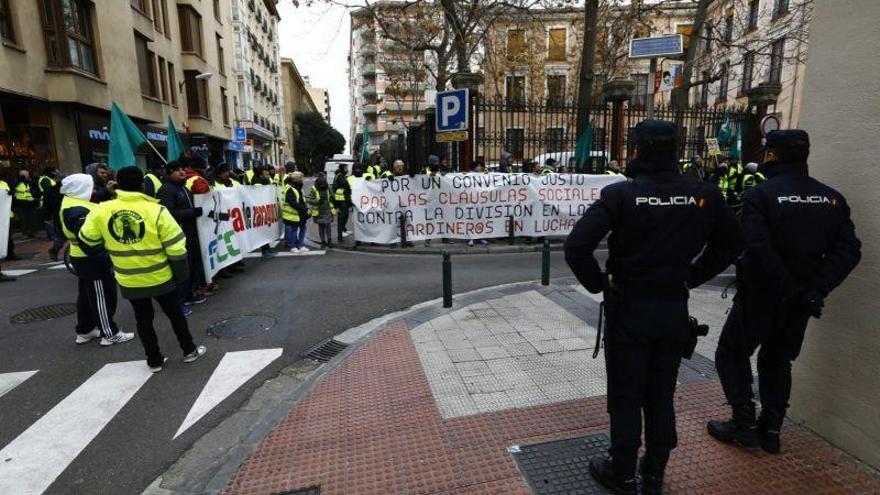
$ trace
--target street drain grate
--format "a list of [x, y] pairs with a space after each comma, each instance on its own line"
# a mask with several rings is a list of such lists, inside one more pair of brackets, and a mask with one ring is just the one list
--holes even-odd
[[212, 336], [219, 338], [244, 338], [264, 334], [276, 325], [276, 319], [266, 316], [250, 315], [229, 318], [218, 322], [212, 325], [207, 329], [207, 333]]
[[274, 493], [273, 495], [321, 495], [320, 488], [316, 486], [312, 487], [290, 491]]
[[348, 345], [331, 338], [331, 339], [326, 340], [302, 354], [303, 357], [307, 357], [319, 362], [325, 363], [327, 362], [348, 347]]
[[605, 456], [610, 445], [608, 437], [604, 434], [593, 435], [522, 446], [515, 446], [508, 448], [535, 495], [570, 495], [577, 494], [582, 495], [605, 494], [611, 493], [597, 483], [589, 473], [588, 466], [590, 458], [597, 455]]
[[31, 308], [11, 316], [9, 321], [14, 324], [25, 324], [51, 320], [74, 314], [77, 312], [76, 303], [63, 303]]

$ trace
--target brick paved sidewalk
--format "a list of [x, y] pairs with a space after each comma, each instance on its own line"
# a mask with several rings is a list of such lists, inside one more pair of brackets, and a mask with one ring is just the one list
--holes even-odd
[[[278, 494], [318, 487], [301, 493], [342, 494], [531, 494], [530, 485], [517, 466], [516, 451], [547, 441], [592, 435], [609, 431], [604, 395], [604, 362], [591, 359], [597, 302], [577, 288], [562, 283], [548, 288], [526, 285], [486, 293], [449, 312], [430, 308], [388, 324], [331, 371], [248, 458], [223, 491], [229, 494]], [[783, 436], [783, 454], [746, 453], [711, 440], [705, 432], [705, 421], [729, 414], [707, 353], [712, 341], [701, 343], [701, 355], [683, 363], [676, 400], [680, 446], [673, 454], [667, 473], [667, 493], [706, 494], [783, 494], [880, 493], [880, 480], [875, 473], [803, 428], [787, 422]], [[716, 339], [727, 304], [712, 290], [695, 293], [691, 311], [710, 323]], [[586, 457], [572, 460], [583, 480], [555, 493], [600, 493], [582, 473]], [[530, 479], [535, 493], [549, 493], [553, 472], [540, 479]]]

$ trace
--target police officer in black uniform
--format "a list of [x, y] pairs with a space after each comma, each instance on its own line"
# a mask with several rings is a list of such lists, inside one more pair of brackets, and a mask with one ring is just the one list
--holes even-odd
[[[591, 460], [590, 472], [600, 483], [618, 494], [636, 494], [636, 462], [642, 434], [642, 412], [645, 418], [646, 453], [640, 468], [643, 481], [643, 493], [660, 493], [664, 471], [670, 452], [677, 444], [673, 398], [679, 365], [691, 336], [688, 312], [688, 289], [708, 281], [732, 262], [742, 249], [742, 235], [736, 219], [719, 190], [710, 184], [679, 173], [677, 157], [677, 130], [673, 123], [649, 120], [636, 125], [634, 136], [637, 157], [626, 167], [630, 180], [606, 186], [600, 196], [576, 225], [565, 243], [566, 260], [579, 281], [590, 293], [604, 291], [607, 320], [605, 356], [608, 379], [608, 406], [611, 423], [611, 460], [597, 457]], [[593, 254], [597, 245], [609, 233], [609, 256], [604, 274]]]
[[[844, 280], [860, 259], [860, 246], [846, 201], [840, 193], [809, 176], [807, 162], [810, 144], [808, 134], [801, 130], [782, 130], [769, 132], [766, 143], [767, 161], [758, 169], [768, 179], [743, 194], [742, 221], [747, 246], [737, 265], [738, 293], [721, 334], [716, 354], [716, 366], [727, 399], [733, 410], [733, 418], [727, 422], [713, 421], [708, 422], [708, 434], [722, 441], [750, 448], [761, 447], [769, 453], [780, 452], [779, 434], [788, 404], [791, 387], [791, 363], [799, 354], [809, 316], [819, 318], [826, 296]], [[757, 422], [753, 399], [750, 357], [760, 345], [757, 365], [762, 411]]]

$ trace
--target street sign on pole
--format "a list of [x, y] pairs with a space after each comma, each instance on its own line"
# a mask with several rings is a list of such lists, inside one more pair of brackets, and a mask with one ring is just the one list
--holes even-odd
[[452, 131], [450, 132], [440, 132], [436, 133], [436, 142], [460, 142], [468, 140], [468, 131]]
[[246, 140], [247, 139], [246, 130], [245, 128], [237, 127], [234, 130], [234, 140], [237, 141], [241, 142]]
[[436, 121], [435, 129], [438, 133], [442, 132], [457, 131], [464, 131], [468, 130], [469, 113], [469, 93], [468, 89], [457, 89], [457, 90], [438, 92], [436, 99]]
[[680, 34], [656, 37], [638, 38], [631, 39], [630, 44], [629, 58], [634, 59], [653, 58], [673, 56], [679, 56], [684, 53], [683, 38], [684, 37]]
[[768, 114], [761, 120], [760, 125], [761, 135], [765, 137], [772, 131], [780, 129], [781, 125], [780, 119], [776, 115], [772, 114]]

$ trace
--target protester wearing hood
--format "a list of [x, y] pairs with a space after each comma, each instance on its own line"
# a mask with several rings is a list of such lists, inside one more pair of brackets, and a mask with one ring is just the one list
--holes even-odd
[[73, 174], [62, 180], [60, 191], [62, 195], [59, 218], [61, 231], [70, 244], [70, 259], [78, 280], [76, 344], [84, 344], [100, 337], [100, 346], [106, 346], [126, 342], [134, 338], [134, 333], [121, 332], [114, 319], [117, 303], [117, 285], [114, 277], [112, 263], [106, 250], [101, 247], [83, 249], [78, 238], [79, 232], [88, 215], [97, 205], [89, 200], [93, 193], [93, 177], [87, 174]]
[[97, 203], [113, 199], [115, 193], [116, 183], [113, 179], [112, 174], [105, 163], [93, 163], [86, 166], [85, 173], [93, 176], [94, 184], [94, 189], [91, 200], [92, 202]]
[[436, 155], [429, 155], [427, 160], [428, 164], [421, 172], [423, 175], [431, 176], [439, 172], [439, 168], [440, 158]]
[[[677, 127], [669, 122], [649, 120], [636, 125], [634, 132], [636, 158], [629, 165], [627, 174], [633, 180], [614, 183], [603, 188], [600, 197], [577, 223], [565, 243], [565, 258], [580, 283], [591, 293], [605, 292], [604, 307], [606, 317], [605, 350], [608, 381], [608, 406], [611, 422], [611, 457], [597, 456], [590, 461], [590, 474], [614, 493], [636, 494], [636, 463], [642, 436], [642, 415], [645, 420], [645, 456], [640, 467], [644, 493], [661, 494], [664, 471], [670, 454], [677, 444], [673, 398], [680, 361], [693, 339], [688, 316], [688, 289], [699, 286], [727, 267], [740, 252], [743, 242], [739, 224], [719, 191], [709, 184], [679, 173], [677, 157]], [[609, 257], [603, 272], [594, 252], [608, 233]]]
[[181, 302], [187, 304], [200, 304], [206, 301], [206, 293], [196, 293], [200, 280], [204, 278], [204, 271], [201, 262], [196, 221], [203, 213], [202, 208], [195, 207], [192, 194], [186, 187], [187, 177], [187, 170], [180, 161], [172, 161], [166, 165], [166, 180], [159, 192], [159, 199], [161, 203], [170, 213], [180, 226], [186, 238], [186, 248], [190, 266], [189, 275], [186, 281], [178, 285]]

